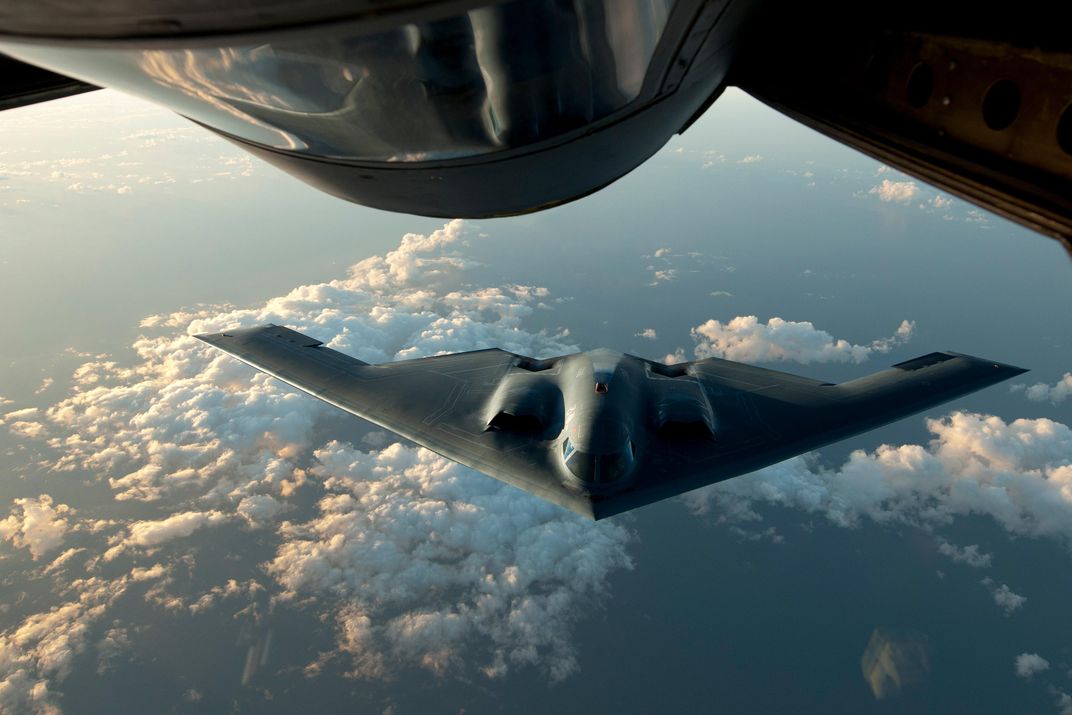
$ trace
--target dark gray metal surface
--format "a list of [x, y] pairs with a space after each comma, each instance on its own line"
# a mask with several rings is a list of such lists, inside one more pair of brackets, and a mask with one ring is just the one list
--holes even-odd
[[1024, 369], [955, 353], [933, 353], [865, 377], [837, 385], [720, 359], [669, 366], [602, 349], [541, 361], [493, 349], [370, 366], [324, 346], [317, 340], [280, 326], [264, 326], [196, 337], [283, 381], [451, 459], [593, 519], [609, 516], [757, 469], [896, 420], [1023, 373]]

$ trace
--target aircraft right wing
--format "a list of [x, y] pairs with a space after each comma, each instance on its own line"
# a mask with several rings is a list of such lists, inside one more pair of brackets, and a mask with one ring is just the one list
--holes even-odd
[[875, 428], [941, 404], [1026, 372], [1021, 368], [953, 352], [933, 352], [865, 377], [839, 384], [826, 383], [796, 375], [715, 358], [674, 366], [677, 379], [695, 379], [720, 420], [712, 438], [680, 437], [658, 433], [644, 472], [628, 490], [595, 499], [597, 518], [612, 515], [746, 473]]

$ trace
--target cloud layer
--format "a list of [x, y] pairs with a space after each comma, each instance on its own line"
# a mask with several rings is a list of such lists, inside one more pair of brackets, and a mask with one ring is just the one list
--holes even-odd
[[[293, 326], [361, 359], [373, 362], [497, 346], [538, 357], [575, 351], [565, 336], [527, 330], [524, 322], [549, 296], [540, 286], [466, 286], [470, 260], [459, 251], [467, 236], [464, 224], [452, 221], [428, 235], [407, 234], [395, 251], [357, 263], [344, 278], [300, 287], [253, 308], [205, 307], [147, 318], [130, 358], [94, 357], [74, 372], [69, 394], [48, 408], [11, 411], [2, 420], [11, 432], [35, 443], [52, 470], [89, 473], [136, 517], [96, 521], [54, 503], [47, 495], [16, 502], [0, 527], [1, 538], [45, 563], [35, 568], [64, 585], [54, 608], [22, 619], [0, 634], [0, 704], [12, 710], [46, 709], [56, 703], [54, 692], [73, 662], [99, 642], [110, 660], [129, 638], [107, 618], [119, 598], [138, 583], [153, 606], [196, 616], [228, 599], [261, 597], [324, 617], [335, 632], [335, 646], [307, 665], [309, 675], [337, 666], [356, 677], [379, 678], [413, 666], [463, 677], [497, 677], [513, 669], [533, 667], [557, 680], [577, 670], [572, 626], [600, 597], [612, 572], [629, 567], [629, 532], [620, 519], [596, 524], [422, 450], [400, 444], [380, 432], [354, 437], [357, 447], [323, 437], [331, 410], [191, 338], [192, 333], [274, 322]], [[849, 527], [869, 520], [940, 527], [959, 514], [987, 514], [1016, 534], [1071, 537], [1072, 436], [1066, 426], [1047, 420], [1004, 421], [985, 415], [956, 413], [928, 423], [936, 439], [928, 446], [904, 445], [854, 453], [839, 470], [820, 470], [809, 457], [799, 458], [685, 497], [690, 508], [736, 523], [758, 520], [763, 504], [791, 506]], [[806, 323], [744, 316], [723, 324], [711, 320], [695, 329], [697, 357], [718, 353], [740, 360], [861, 361], [911, 337], [912, 323], [904, 322], [894, 335], [857, 346]], [[180, 598], [167, 590], [186, 543], [209, 530], [249, 531], [272, 546], [258, 581], [235, 581]], [[946, 556], [975, 566], [990, 558], [975, 548], [948, 545]], [[87, 543], [65, 544], [71, 531], [87, 535]]]
[[631, 565], [625, 548], [630, 536], [621, 524], [604, 522], [595, 525], [423, 449], [394, 445], [370, 454], [333, 441], [317, 451], [313, 476], [323, 480], [329, 494], [320, 500], [318, 517], [303, 523], [283, 526], [284, 542], [267, 568], [283, 589], [282, 598], [296, 600], [315, 594], [334, 602], [340, 649], [325, 658], [344, 656], [353, 675], [378, 678], [403, 663], [417, 663], [440, 674], [449, 670], [475, 666], [488, 676], [503, 675], [511, 665], [538, 665], [558, 680], [577, 669], [570, 627], [602, 591], [608, 574]]
[[887, 353], [894, 347], [911, 339], [915, 325], [913, 321], [903, 320], [893, 335], [875, 340], [867, 344], [855, 344], [843, 339], [837, 339], [827, 332], [818, 329], [809, 321], [789, 321], [774, 316], [765, 323], [760, 322], [755, 315], [736, 317], [725, 323], [712, 319], [692, 329], [691, 334], [696, 343], [694, 354], [697, 359], [715, 357], [744, 362], [771, 362], [792, 361], [804, 364], [834, 362], [863, 362], [876, 353]]
[[1051, 537], [1072, 545], [1072, 429], [1046, 418], [1005, 421], [999, 417], [959, 411], [940, 419], [925, 420], [934, 437], [929, 445], [883, 445], [871, 452], [855, 450], [841, 467], [832, 470], [819, 467], [809, 456], [798, 457], [748, 475], [692, 492], [684, 497], [691, 509], [700, 513], [711, 512], [728, 521], [758, 521], [760, 504], [775, 504], [822, 515], [839, 526], [854, 527], [866, 519], [878, 523], [903, 523], [938, 529], [958, 516], [973, 514], [991, 517], [1007, 531], [1017, 535]]
[[[2, 423], [17, 436], [45, 443], [47, 465], [57, 472], [81, 470], [97, 477], [119, 501], [147, 513], [141, 518], [68, 526], [72, 514], [46, 497], [17, 502], [2, 527], [2, 537], [40, 557], [62, 545], [65, 530], [100, 531], [98, 550], [69, 549], [47, 567], [56, 577], [79, 565], [94, 575], [80, 580], [72, 602], [58, 606], [77, 633], [59, 646], [23, 635], [26, 623], [2, 634], [0, 678], [18, 709], [56, 701], [50, 690], [64, 678], [67, 666], [50, 665], [45, 651], [63, 652], [63, 664], [85, 652], [94, 629], [128, 585], [147, 583], [146, 601], [165, 609], [199, 614], [236, 592], [259, 593], [256, 587], [210, 589], [192, 600], [168, 593], [171, 565], [182, 552], [169, 547], [208, 528], [256, 529], [277, 548], [265, 574], [277, 600], [321, 612], [334, 622], [338, 646], [308, 667], [311, 674], [334, 662], [356, 677], [388, 677], [399, 668], [419, 666], [434, 672], [496, 677], [516, 667], [534, 667], [553, 678], [567, 677], [577, 666], [570, 635], [578, 614], [586, 614], [612, 571], [630, 567], [627, 530], [620, 524], [596, 524], [423, 450], [403, 446], [379, 432], [356, 448], [321, 438], [319, 426], [333, 409], [198, 342], [190, 334], [272, 322], [288, 325], [324, 340], [330, 346], [372, 363], [495, 346], [539, 357], [576, 351], [562, 336], [525, 330], [522, 322], [549, 297], [545, 288], [519, 285], [462, 288], [471, 261], [457, 252], [466, 236], [463, 222], [453, 221], [428, 235], [407, 234], [395, 251], [354, 264], [346, 278], [300, 287], [251, 309], [205, 307], [145, 318], [130, 366], [104, 356], [91, 359], [74, 372], [70, 394], [49, 408], [8, 413]], [[315, 514], [303, 517], [294, 502], [299, 491], [319, 493]], [[126, 574], [107, 581], [95, 574], [105, 570]]]

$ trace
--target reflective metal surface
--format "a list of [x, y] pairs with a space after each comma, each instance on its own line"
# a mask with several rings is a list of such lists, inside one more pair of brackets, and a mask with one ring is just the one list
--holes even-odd
[[363, 35], [351, 25], [334, 28], [313, 38], [240, 46], [188, 49], [99, 49], [15, 46], [19, 56], [146, 97], [232, 136], [269, 147], [327, 158], [391, 162], [416, 162], [473, 156], [539, 142], [605, 117], [636, 99], [674, 0], [515, 0], [444, 18]]

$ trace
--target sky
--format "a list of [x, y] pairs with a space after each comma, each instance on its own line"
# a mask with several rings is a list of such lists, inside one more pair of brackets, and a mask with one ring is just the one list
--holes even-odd
[[[379, 212], [324, 196], [162, 109], [106, 91], [0, 114], [0, 292], [9, 332], [0, 359], [0, 711], [347, 712], [652, 712], [1071, 712], [1072, 464], [1071, 266], [1060, 246], [814, 134], [735, 90], [642, 167], [593, 197], [532, 216], [451, 222]], [[814, 453], [596, 524], [423, 450], [274, 381], [192, 339], [194, 333], [267, 322], [286, 324], [370, 363], [497, 346], [541, 358], [600, 346], [668, 362], [718, 356], [833, 381], [851, 379], [933, 350], [954, 350], [1031, 368], [1021, 377]]]

